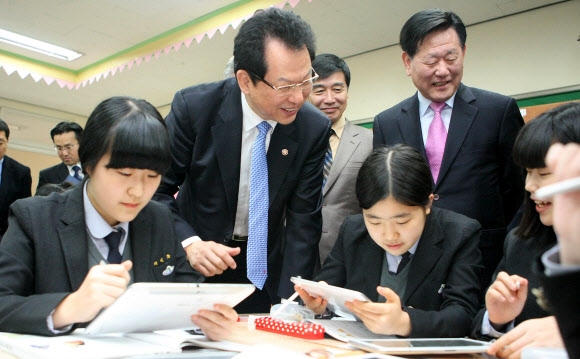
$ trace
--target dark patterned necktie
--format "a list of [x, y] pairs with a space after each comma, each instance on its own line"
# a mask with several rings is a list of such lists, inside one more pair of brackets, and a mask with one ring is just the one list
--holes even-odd
[[397, 274], [401, 272], [406, 267], [410, 260], [411, 254], [411, 253], [407, 251], [407, 252], [402, 255], [402, 258], [398, 265], [397, 270]]
[[113, 231], [108, 235], [104, 238], [106, 242], [109, 247], [109, 252], [107, 257], [107, 261], [112, 264], [120, 264], [122, 260], [122, 256], [119, 251], [119, 245], [121, 241], [123, 234], [123, 229], [119, 229], [119, 231]]

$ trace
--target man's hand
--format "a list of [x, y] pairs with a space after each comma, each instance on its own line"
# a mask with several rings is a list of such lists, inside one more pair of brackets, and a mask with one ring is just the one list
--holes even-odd
[[409, 314], [402, 310], [400, 298], [393, 290], [385, 287], [377, 287], [377, 292], [386, 298], [386, 303], [363, 302], [356, 300], [352, 302], [346, 302], [346, 306], [361, 319], [367, 328], [374, 333], [389, 335], [409, 336], [411, 332], [411, 326]]
[[72, 324], [88, 322], [95, 318], [101, 309], [105, 308], [112, 304], [126, 289], [130, 281], [130, 276], [129, 271], [132, 267], [132, 261], [126, 261], [120, 264], [106, 264], [93, 266], [89, 271], [86, 277], [78, 290], [67, 296], [56, 308], [52, 316], [54, 328], [56, 329], [65, 327]]
[[187, 259], [192, 267], [203, 275], [209, 277], [221, 274], [229, 268], [235, 269], [237, 265], [233, 257], [240, 253], [240, 248], [233, 248], [211, 241], [196, 241], [184, 248], [187, 254]]
[[521, 312], [526, 302], [528, 290], [528, 282], [525, 278], [515, 275], [510, 276], [508, 273], [502, 271], [498, 275], [496, 279], [489, 288], [486, 293], [485, 302], [486, 300], [486, 308], [488, 312], [489, 320], [496, 330], [515, 319]]
[[232, 308], [222, 304], [214, 304], [214, 310], [209, 310], [201, 309], [198, 313], [191, 316], [192, 322], [200, 328], [201, 328], [206, 336], [212, 340], [219, 340], [223, 339], [229, 335], [233, 326], [238, 320], [238, 313]]
[[491, 344], [487, 351], [488, 354], [494, 355], [500, 358], [517, 359], [521, 357], [522, 350], [527, 347], [552, 347], [563, 348], [564, 346], [558, 326], [554, 316], [544, 317], [546, 318], [535, 319], [531, 319], [523, 322]]

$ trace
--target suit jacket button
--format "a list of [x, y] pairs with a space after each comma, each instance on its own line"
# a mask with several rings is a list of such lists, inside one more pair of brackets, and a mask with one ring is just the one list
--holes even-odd
[[438, 194], [434, 194], [434, 198], [433, 198], [435, 201], [439, 200], [439, 195]]
[[229, 233], [225, 233], [224, 238], [224, 242], [227, 243], [231, 240], [231, 235]]

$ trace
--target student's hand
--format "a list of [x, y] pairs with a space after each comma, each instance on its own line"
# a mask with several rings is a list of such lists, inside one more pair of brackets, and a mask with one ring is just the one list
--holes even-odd
[[234, 325], [238, 320], [238, 314], [234, 309], [226, 305], [220, 304], [214, 304], [214, 310], [201, 309], [198, 313], [191, 316], [192, 322], [200, 328], [201, 328], [206, 336], [212, 340], [219, 340], [223, 339], [229, 335]]
[[363, 302], [356, 300], [352, 302], [346, 302], [346, 306], [361, 319], [367, 328], [374, 333], [389, 335], [397, 335], [405, 337], [409, 336], [411, 332], [411, 325], [409, 315], [402, 308], [399, 296], [391, 289], [384, 287], [377, 287], [377, 292], [386, 298], [386, 303]]
[[554, 316], [544, 317], [546, 318], [532, 319], [523, 322], [491, 344], [486, 353], [502, 358], [517, 359], [521, 357], [521, 351], [526, 347], [552, 347], [563, 348], [564, 346], [558, 326]]
[[[310, 296], [307, 292], [297, 285], [294, 286], [295, 291], [299, 293], [299, 295], [303, 301], [305, 306], [312, 310], [317, 314], [321, 314], [325, 312], [327, 305], [327, 300], [323, 299], [324, 298], [318, 297], [318, 298]], [[321, 281], [320, 283], [326, 283]]]
[[59, 303], [52, 316], [54, 328], [56, 329], [65, 327], [72, 324], [88, 322], [95, 318], [101, 309], [105, 308], [112, 304], [126, 289], [130, 281], [130, 276], [129, 272], [132, 267], [132, 261], [126, 261], [120, 264], [106, 264], [93, 266], [89, 271], [86, 277], [78, 290], [69, 295]]
[[[563, 194], [557, 195], [552, 199], [553, 207], [553, 226], [555, 231], [558, 235], [558, 240], [560, 247], [560, 260], [562, 264], [575, 265], [580, 264], [580, 228], [580, 191], [573, 191]], [[552, 145], [546, 156], [546, 164], [551, 171], [556, 181], [562, 181], [576, 177], [580, 177], [580, 145], [573, 143], [569, 143], [565, 145], [559, 144]]]
[[[515, 319], [521, 312], [526, 302], [528, 291], [528, 282], [525, 278], [515, 275], [509, 275], [503, 271], [498, 274], [496, 279], [489, 288], [486, 293], [485, 299], [486, 303], [486, 308], [488, 312], [489, 320], [496, 330]], [[519, 289], [517, 284], [519, 281]]]
[[237, 265], [233, 257], [240, 253], [240, 248], [233, 248], [211, 241], [196, 241], [186, 247], [187, 259], [192, 267], [203, 275], [209, 277], [221, 274], [229, 268], [235, 269]]

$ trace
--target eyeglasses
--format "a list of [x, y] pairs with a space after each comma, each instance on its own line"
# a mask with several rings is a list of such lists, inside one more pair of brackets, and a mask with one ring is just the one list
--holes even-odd
[[314, 77], [307, 79], [300, 83], [288, 85], [280, 86], [275, 86], [252, 72], [248, 71], [250, 73], [264, 83], [282, 95], [287, 95], [294, 91], [294, 89], [299, 88], [301, 89], [303, 93], [310, 93], [313, 87], [313, 83], [319, 76], [312, 67], [311, 69]]
[[64, 146], [55, 146], [54, 149], [57, 152], [62, 152], [66, 150], [68, 152], [72, 150], [74, 148], [78, 146], [78, 143], [73, 145], [69, 144]]

